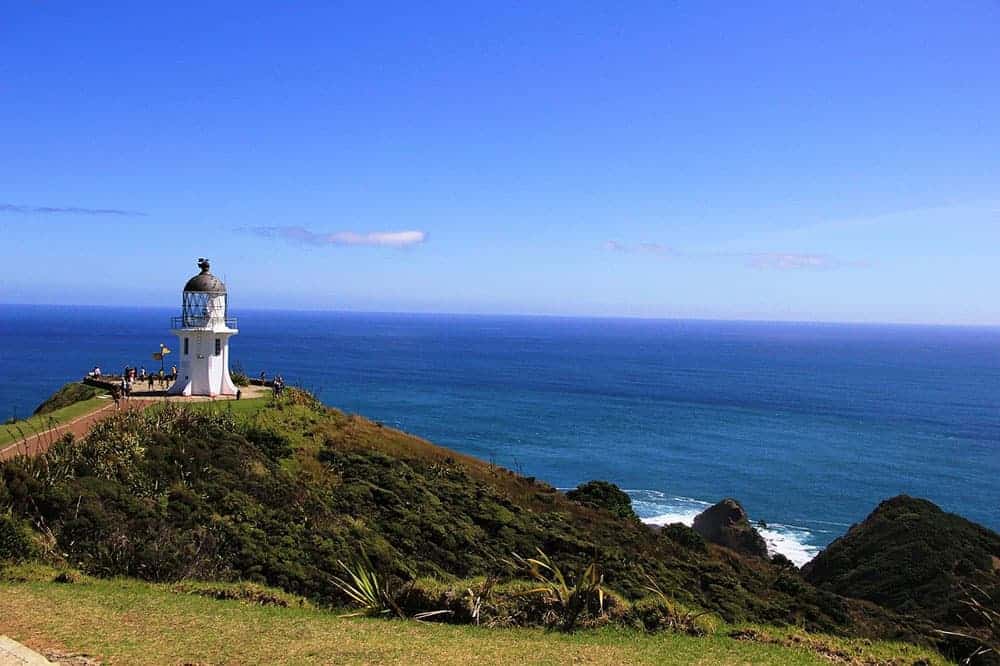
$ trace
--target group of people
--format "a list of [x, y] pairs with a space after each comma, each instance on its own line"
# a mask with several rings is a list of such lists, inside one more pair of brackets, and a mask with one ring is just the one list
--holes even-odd
[[[136, 383], [146, 383], [148, 390], [152, 391], [158, 383], [160, 389], [164, 389], [172, 382], [176, 380], [177, 374], [177, 366], [172, 366], [168, 374], [162, 367], [157, 373], [149, 373], [144, 366], [136, 367], [125, 366], [118, 382], [111, 387], [111, 395], [117, 409], [123, 400], [129, 400]], [[96, 365], [87, 375], [98, 380], [103, 376], [102, 369]]]
[[[271, 384], [275, 398], [282, 396], [285, 386], [286, 386], [285, 381], [281, 375], [276, 374]], [[266, 371], [261, 371], [259, 378], [261, 386], [266, 386], [267, 382], [266, 378], [267, 376]]]
[[275, 398], [282, 397], [285, 386], [285, 381], [281, 375], [275, 375], [272, 385], [274, 394]]

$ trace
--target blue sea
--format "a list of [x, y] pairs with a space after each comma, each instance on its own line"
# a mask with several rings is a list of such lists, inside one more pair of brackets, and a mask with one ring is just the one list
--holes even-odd
[[[389, 314], [249, 310], [236, 312], [241, 333], [231, 341], [232, 358], [254, 376], [263, 370], [314, 391], [323, 401], [568, 489], [588, 479], [609, 479], [628, 491], [640, 516], [652, 523], [687, 522], [705, 506], [729, 495], [742, 501], [753, 520], [767, 523], [763, 532], [772, 548], [802, 564], [886, 498], [901, 493], [923, 497], [998, 531], [1000, 525], [1000, 329], [899, 326]], [[159, 367], [150, 357], [161, 342], [176, 348], [167, 328], [175, 309], [29, 306], [0, 306], [0, 417], [24, 416], [60, 385], [97, 365], [109, 372], [126, 364]]]

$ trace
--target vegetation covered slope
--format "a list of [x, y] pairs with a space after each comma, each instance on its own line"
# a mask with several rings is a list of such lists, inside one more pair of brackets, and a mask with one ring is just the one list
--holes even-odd
[[63, 386], [35, 409], [34, 415], [40, 415], [47, 414], [66, 407], [70, 405], [94, 398], [105, 393], [103, 389], [77, 382], [70, 382]]
[[839, 594], [872, 601], [895, 611], [916, 615], [940, 627], [966, 628], [985, 632], [989, 629], [987, 618], [970, 607], [969, 602], [977, 600], [1000, 612], [1000, 535], [954, 514], [946, 513], [929, 501], [900, 495], [883, 502], [861, 523], [854, 526], [842, 537], [836, 540], [803, 569], [806, 579], [819, 587]]
[[451, 621], [480, 621], [461, 609], [465, 592], [495, 585], [512, 603], [494, 611], [496, 624], [546, 624], [552, 608], [526, 608], [518, 591], [529, 574], [515, 555], [547, 554], [573, 582], [593, 563], [598, 567], [615, 622], [650, 627], [675, 626], [663, 617], [706, 609], [729, 623], [785, 624], [846, 635], [923, 640], [930, 628], [863, 601], [855, 601], [809, 584], [794, 567], [745, 556], [706, 542], [690, 529], [679, 525], [654, 533], [616, 505], [602, 508], [615, 489], [590, 485], [570, 499], [550, 486], [360, 418], [326, 408], [306, 394], [289, 390], [284, 401], [246, 401], [181, 409], [171, 406], [117, 414], [98, 424], [82, 441], [57, 443], [44, 457], [12, 461], [0, 467], [0, 522], [5, 523], [7, 556], [58, 561], [99, 577], [129, 576], [159, 583], [183, 580], [250, 581], [274, 586], [324, 605], [343, 605], [349, 600], [333, 581], [344, 573], [339, 563], [367, 559], [388, 585], [403, 592], [406, 613], [451, 608]]

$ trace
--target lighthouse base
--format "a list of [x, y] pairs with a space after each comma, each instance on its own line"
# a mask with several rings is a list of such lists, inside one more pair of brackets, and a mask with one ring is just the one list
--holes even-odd
[[173, 331], [179, 338], [180, 362], [176, 380], [167, 392], [168, 395], [189, 396], [229, 396], [236, 395], [237, 389], [233, 382], [229, 373], [229, 357], [228, 340], [231, 335], [236, 333], [235, 329], [218, 330], [202, 329], [181, 329]]

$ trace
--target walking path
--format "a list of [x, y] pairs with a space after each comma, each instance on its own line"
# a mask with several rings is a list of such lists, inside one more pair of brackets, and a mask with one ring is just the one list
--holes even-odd
[[[35, 456], [45, 452], [67, 433], [72, 433], [75, 438], [81, 437], [87, 433], [92, 425], [113, 413], [115, 409], [113, 402], [109, 399], [108, 404], [68, 422], [42, 432], [37, 433], [3, 447], [0, 451], [0, 462], [11, 459], [19, 455]], [[122, 409], [142, 409], [156, 401], [134, 399], [127, 402], [122, 402]]]
[[0, 666], [44, 666], [52, 663], [41, 655], [31, 650], [25, 646], [11, 639], [6, 636], [0, 635]]
[[[0, 463], [20, 455], [34, 456], [43, 453], [67, 433], [72, 433], [75, 438], [79, 438], [86, 434], [93, 424], [107, 417], [115, 411], [114, 403], [109, 399], [108, 404], [68, 422], [45, 431], [27, 437], [0, 448]], [[135, 390], [130, 400], [121, 400], [121, 409], [143, 409], [160, 401], [179, 402], [197, 402], [234, 399], [234, 396], [194, 396], [190, 397], [178, 396], [167, 396], [161, 391], [143, 391]], [[250, 386], [242, 388], [242, 397], [248, 399], [267, 395], [271, 389], [261, 386]]]

